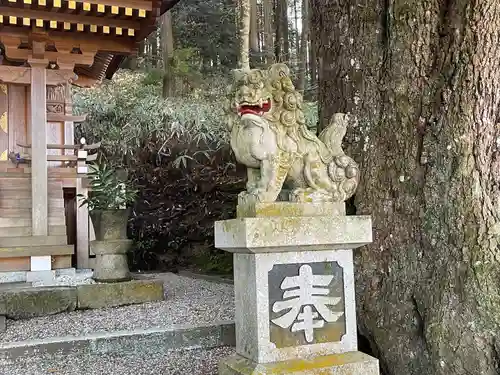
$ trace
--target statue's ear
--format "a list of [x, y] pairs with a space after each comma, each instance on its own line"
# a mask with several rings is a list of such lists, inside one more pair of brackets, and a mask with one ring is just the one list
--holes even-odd
[[270, 76], [274, 78], [274, 79], [284, 77], [286, 77], [290, 75], [290, 71], [287, 65], [283, 63], [278, 63], [271, 65], [268, 70]]

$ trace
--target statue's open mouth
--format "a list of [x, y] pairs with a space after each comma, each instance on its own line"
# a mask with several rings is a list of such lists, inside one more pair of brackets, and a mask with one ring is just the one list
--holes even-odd
[[241, 103], [238, 107], [238, 113], [241, 117], [242, 116], [246, 114], [252, 114], [256, 115], [261, 116], [265, 113], [270, 111], [271, 107], [271, 101], [272, 100], [268, 99], [266, 100], [262, 100], [257, 103], [252, 104], [247, 102]]

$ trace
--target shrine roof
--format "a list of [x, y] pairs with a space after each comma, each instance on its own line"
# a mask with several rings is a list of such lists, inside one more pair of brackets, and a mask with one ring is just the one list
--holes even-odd
[[25, 65], [28, 60], [34, 57], [33, 42], [45, 44], [44, 58], [55, 64], [62, 64], [72, 59], [76, 64], [74, 70], [79, 77], [80, 84], [85, 85], [85, 81], [93, 82], [112, 77], [125, 56], [137, 53], [138, 43], [154, 31], [160, 15], [175, 5], [180, 0], [0, 0], [0, 43], [3, 49], [0, 64], [5, 65]]

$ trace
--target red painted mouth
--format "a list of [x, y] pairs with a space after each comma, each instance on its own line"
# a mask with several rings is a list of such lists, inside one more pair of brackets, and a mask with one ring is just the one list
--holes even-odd
[[257, 105], [248, 104], [246, 103], [239, 106], [238, 107], [238, 113], [241, 117], [242, 116], [246, 114], [252, 114], [256, 115], [261, 116], [270, 111], [271, 107], [271, 100], [269, 99], [267, 100], [262, 102], [262, 105], [257, 104]]

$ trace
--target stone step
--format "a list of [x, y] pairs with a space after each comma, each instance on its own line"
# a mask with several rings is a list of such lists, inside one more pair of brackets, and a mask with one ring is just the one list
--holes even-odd
[[51, 245], [49, 246], [28, 246], [6, 247], [0, 247], [0, 258], [24, 257], [33, 256], [58, 255], [72, 255], [74, 252], [74, 245]]
[[[17, 208], [30, 209], [32, 206], [32, 202], [31, 197], [27, 198], [17, 199], [8, 198], [0, 196], [0, 208]], [[49, 210], [51, 208], [64, 210], [64, 199], [56, 198], [49, 198], [48, 201]]]
[[[91, 374], [114, 375], [118, 374], [151, 375], [178, 375], [182, 374], [197, 375], [217, 375], [220, 361], [236, 353], [234, 347], [223, 345], [200, 345], [193, 341], [187, 331], [188, 340], [184, 341], [180, 339], [160, 341], [161, 336], [156, 340], [152, 338], [144, 340], [135, 336], [130, 336], [130, 340], [125, 341], [137, 340], [137, 349], [121, 352], [121, 341], [110, 336], [108, 341], [101, 338], [103, 336], [89, 337], [87, 341], [80, 340], [70, 344], [74, 348], [81, 344], [82, 350], [55, 350], [58, 346], [63, 347], [65, 343], [46, 340], [46, 346], [50, 348], [39, 351], [34, 349], [38, 343], [27, 342], [13, 343], [0, 351], [0, 374], [11, 375], [26, 375], [57, 374], [64, 375]], [[114, 348], [118, 354], [102, 352], [104, 349]], [[263, 374], [252, 369], [246, 374]], [[283, 372], [274, 370], [273, 374], [286, 374]], [[201, 336], [197, 342], [201, 342], [205, 337]], [[335, 372], [339, 374], [348, 374], [345, 372]], [[232, 372], [226, 374], [237, 374]], [[310, 372], [316, 374], [320, 372]]]
[[[28, 217], [4, 217], [0, 216], [0, 228], [24, 227], [32, 227], [31, 215]], [[66, 225], [64, 217], [49, 217], [48, 222], [48, 226], [62, 226]]]
[[62, 245], [67, 245], [67, 239], [66, 235], [61, 236], [32, 236], [10, 237], [0, 237], [0, 247], [14, 247], [37, 246]]
[[[130, 330], [92, 333], [80, 336], [49, 337], [42, 339], [21, 341], [5, 343], [0, 343], [0, 359], [13, 359], [32, 354], [52, 353], [56, 352], [67, 355], [74, 353], [90, 353], [102, 355], [108, 354], [117, 355], [125, 355], [139, 351], [153, 355], [170, 350], [192, 348], [204, 348], [231, 347], [235, 345], [235, 328], [233, 322], [223, 321], [215, 321], [209, 325], [192, 325], [176, 324], [165, 328], [161, 327], [146, 329], [136, 329]], [[61, 304], [66, 301], [60, 298], [57, 302], [62, 305], [59, 311], [64, 311], [67, 307]]]
[[[0, 218], [32, 218], [32, 211], [29, 207], [28, 209], [24, 208], [0, 208]], [[61, 209], [51, 210], [49, 206], [49, 218], [65, 219], [65, 215], [64, 210]]]
[[[22, 226], [18, 227], [0, 227], [0, 237], [13, 237], [32, 236], [32, 228], [29, 226]], [[66, 236], [66, 226], [62, 225], [49, 226], [49, 236]]]

